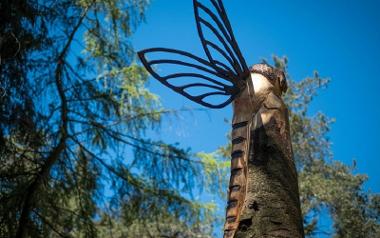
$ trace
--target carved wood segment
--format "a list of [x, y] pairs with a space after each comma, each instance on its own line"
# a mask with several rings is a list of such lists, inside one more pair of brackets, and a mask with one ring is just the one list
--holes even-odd
[[247, 157], [249, 149], [249, 125], [248, 121], [242, 121], [232, 125], [233, 130], [232, 133], [232, 142], [231, 165], [231, 173], [229, 186], [228, 197], [226, 212], [226, 220], [224, 228], [224, 237], [227, 238], [233, 237], [234, 234], [239, 224], [239, 218], [240, 212], [244, 203], [244, 199], [246, 191], [247, 177]]
[[266, 64], [253, 65], [251, 77], [247, 81], [246, 89], [233, 101], [234, 111], [232, 133], [231, 172], [228, 201], [226, 211], [226, 218], [224, 238], [252, 237], [281, 237], [298, 238], [303, 237], [302, 218], [300, 211], [300, 207], [297, 178], [293, 157], [289, 132], [289, 127], [287, 109], [281, 98], [281, 94], [286, 90], [286, 80], [283, 72]]
[[232, 142], [231, 161], [231, 173], [228, 194], [228, 198], [226, 210], [226, 220], [224, 228], [224, 238], [232, 238], [234, 235], [239, 225], [241, 211], [244, 204], [247, 186], [247, 163], [249, 154], [250, 128], [252, 115], [254, 108], [251, 103], [253, 90], [253, 86], [251, 83], [250, 77], [248, 76], [246, 85], [244, 89], [237, 97], [234, 101], [233, 104], [234, 111], [232, 123], [232, 133], [231, 138]]

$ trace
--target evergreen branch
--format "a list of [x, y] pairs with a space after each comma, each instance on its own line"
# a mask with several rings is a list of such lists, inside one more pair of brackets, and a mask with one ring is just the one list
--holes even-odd
[[[107, 125], [105, 126], [99, 123], [95, 122], [91, 122], [72, 119], [70, 119], [70, 121], [74, 122], [88, 125], [102, 130], [102, 131], [113, 139], [124, 144], [128, 145], [145, 152], [162, 157], [168, 157], [174, 159], [178, 159], [188, 161], [188, 162], [202, 164], [202, 161], [192, 160], [184, 156], [175, 156], [171, 154], [166, 154], [151, 150], [147, 149], [147, 147], [140, 146], [125, 139], [123, 137], [142, 143], [148, 144], [157, 147], [161, 148], [163, 145], [162, 143], [154, 143], [150, 141], [145, 140], [126, 135], [116, 131], [115, 131], [109, 128], [112, 126], [118, 125], [116, 124]], [[93, 130], [93, 128], [89, 128], [88, 130]]]
[[68, 234], [64, 234], [57, 229], [53, 224], [44, 217], [41, 214], [34, 210], [31, 211], [36, 214], [44, 223], [45, 224], [49, 226], [53, 231], [61, 237], [64, 238], [72, 238], [72, 236]]
[[64, 59], [76, 33], [81, 25], [84, 18], [89, 8], [86, 8], [69, 36], [67, 41], [57, 59], [57, 66], [55, 72], [55, 81], [57, 89], [61, 102], [61, 118], [62, 122], [61, 129], [61, 137], [59, 142], [56, 147], [52, 150], [51, 154], [47, 157], [44, 165], [41, 170], [30, 185], [26, 191], [18, 226], [16, 234], [16, 238], [22, 238], [26, 237], [27, 233], [27, 225], [29, 218], [30, 213], [33, 208], [34, 202], [34, 198], [35, 194], [40, 187], [42, 183], [48, 177], [51, 168], [58, 159], [61, 152], [65, 149], [66, 145], [67, 135], [67, 128], [68, 120], [67, 115], [68, 113], [66, 97], [64, 90], [62, 79], [62, 63]]
[[162, 196], [173, 199], [173, 198], [178, 201], [183, 202], [181, 203], [191, 204], [191, 202], [177, 194], [173, 191], [171, 191], [164, 189], [156, 189], [152, 186], [148, 186], [141, 180], [134, 177], [128, 170], [124, 170], [123, 173], [122, 173], [114, 168], [110, 165], [103, 161], [103, 159], [98, 156], [73, 137], [70, 137], [76, 144], [92, 157], [95, 159], [103, 166], [109, 171], [118, 177], [123, 180], [142, 191], [157, 196]]

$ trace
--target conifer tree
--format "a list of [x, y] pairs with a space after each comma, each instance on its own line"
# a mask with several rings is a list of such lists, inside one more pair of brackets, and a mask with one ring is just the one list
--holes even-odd
[[0, 3], [1, 24], [0, 28], [1, 44], [0, 84], [1, 88], [0, 107], [0, 237], [149, 237], [182, 235], [180, 237], [207, 237], [211, 230], [207, 222], [210, 207], [190, 200], [195, 188], [203, 179], [199, 172], [201, 165], [187, 149], [146, 137], [147, 130], [158, 130], [163, 117], [173, 113], [161, 106], [156, 95], [152, 94], [146, 87], [148, 75], [135, 61], [135, 54], [129, 39], [136, 27], [144, 19], [144, 12], [149, 0], [58, 0], [39, 1], [21, 0], [15, 1], [5, 0]]

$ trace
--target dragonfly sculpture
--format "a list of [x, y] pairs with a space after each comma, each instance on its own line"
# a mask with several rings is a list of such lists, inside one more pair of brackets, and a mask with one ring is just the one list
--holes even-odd
[[[233, 237], [238, 227], [247, 190], [247, 162], [252, 151], [250, 147], [252, 118], [259, 108], [260, 102], [264, 100], [260, 96], [260, 91], [277, 90], [279, 94], [286, 90], [286, 80], [283, 72], [266, 64], [256, 64], [249, 69], [236, 41], [224, 7], [221, 0], [193, 0], [194, 10], [197, 29], [206, 58], [202, 58], [181, 50], [162, 48], [150, 48], [138, 52], [139, 58], [151, 75], [163, 84], [176, 92], [201, 105], [211, 108], [221, 108], [231, 103], [233, 104], [234, 112], [232, 124], [232, 139], [231, 174], [229, 186], [224, 238]], [[164, 68], [170, 67], [168, 71]]]

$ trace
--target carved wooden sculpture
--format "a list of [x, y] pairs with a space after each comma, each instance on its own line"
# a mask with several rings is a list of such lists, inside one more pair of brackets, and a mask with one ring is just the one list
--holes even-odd
[[[234, 37], [231, 27], [221, 0], [194, 0], [194, 12], [199, 35], [207, 60], [184, 51], [164, 48], [154, 48], [143, 50], [138, 53], [143, 64], [152, 76], [168, 87], [195, 102], [210, 108], [221, 108], [232, 102], [234, 111], [232, 127], [231, 175], [228, 196], [224, 237], [287, 237], [292, 238], [303, 237], [303, 231], [298, 188], [297, 175], [293, 159], [289, 130], [287, 110], [281, 98], [281, 94], [286, 90], [286, 80], [283, 72], [266, 64], [258, 64], [249, 69], [242, 55]], [[176, 72], [164, 71], [165, 66], [175, 67]]]

